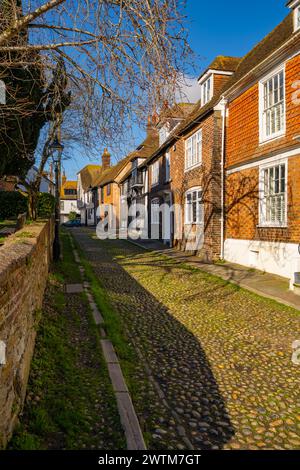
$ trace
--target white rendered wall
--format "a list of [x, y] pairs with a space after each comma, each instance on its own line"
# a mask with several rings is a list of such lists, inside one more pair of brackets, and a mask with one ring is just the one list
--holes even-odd
[[225, 242], [225, 251], [224, 258], [228, 261], [274, 274], [290, 279], [291, 283], [291, 289], [293, 286], [295, 272], [300, 272], [300, 257], [297, 244], [277, 242], [272, 242], [248, 240], [226, 239]]

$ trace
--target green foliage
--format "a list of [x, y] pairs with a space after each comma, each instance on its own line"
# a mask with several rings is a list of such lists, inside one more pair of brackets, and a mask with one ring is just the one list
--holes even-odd
[[71, 221], [76, 220], [77, 216], [76, 212], [74, 211], [73, 211], [69, 213], [69, 217], [68, 215], [69, 221]]
[[27, 212], [27, 197], [16, 191], [11, 192], [1, 191], [0, 194], [0, 221], [9, 218], [16, 218], [19, 214]]
[[[16, 218], [20, 214], [28, 212], [28, 197], [16, 191], [9, 192], [1, 191], [0, 194], [0, 220], [3, 220], [11, 218]], [[55, 207], [55, 198], [51, 194], [45, 193], [39, 193], [38, 198], [38, 218], [48, 218], [54, 213]]]
[[55, 198], [51, 194], [45, 193], [39, 193], [38, 200], [37, 209], [37, 213], [39, 218], [49, 218], [54, 213], [55, 209]]
[[[90, 314], [85, 295], [79, 295], [75, 302], [65, 293], [64, 286], [66, 282], [77, 283], [80, 275], [78, 267], [75, 263], [69, 238], [66, 233], [62, 233], [63, 260], [53, 266], [53, 271], [49, 277], [49, 281], [41, 317], [30, 375], [27, 398], [20, 424], [16, 430], [8, 448], [12, 450], [38, 450], [63, 448], [72, 450], [99, 446], [100, 437], [94, 430], [99, 428], [99, 410], [102, 423], [108, 423], [111, 428], [99, 433], [109, 441], [114, 441], [114, 448], [125, 449], [125, 444], [112, 388], [98, 341], [98, 332]], [[90, 340], [77, 343], [83, 330]], [[84, 316], [88, 316], [88, 323], [82, 322]], [[71, 273], [71, 262], [74, 269]], [[107, 449], [105, 441], [102, 445]]]

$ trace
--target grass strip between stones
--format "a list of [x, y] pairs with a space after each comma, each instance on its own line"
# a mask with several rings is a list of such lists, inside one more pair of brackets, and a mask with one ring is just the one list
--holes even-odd
[[64, 290], [65, 283], [81, 282], [79, 269], [74, 261], [70, 240], [67, 234], [63, 233], [63, 260], [53, 266], [45, 296], [32, 363], [25, 407], [20, 417], [20, 424], [16, 430], [8, 448], [14, 450], [69, 449], [125, 449], [126, 445], [118, 413], [117, 406], [105, 363], [99, 343], [99, 332], [93, 321], [85, 293], [67, 296]]
[[141, 368], [140, 360], [130, 339], [127, 334], [125, 326], [119, 314], [111, 303], [109, 296], [102, 284], [100, 279], [95, 273], [91, 264], [85, 256], [83, 251], [73, 236], [75, 245], [80, 257], [81, 263], [84, 268], [86, 280], [89, 282], [92, 295], [97, 306], [103, 317], [105, 329], [107, 336], [111, 341], [117, 353], [124, 376], [136, 411], [138, 415], [144, 438], [147, 448], [156, 448], [157, 444], [153, 442], [153, 438], [152, 433], [156, 426], [159, 417], [152, 412], [149, 416], [147, 405], [142, 398], [141, 393], [141, 387], [154, 390], [145, 371], [142, 379], [140, 373], [137, 373], [137, 364]]

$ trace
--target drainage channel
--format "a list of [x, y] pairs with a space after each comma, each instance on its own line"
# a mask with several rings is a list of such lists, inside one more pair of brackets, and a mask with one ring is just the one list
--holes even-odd
[[[92, 312], [93, 318], [96, 324], [100, 329], [101, 338], [100, 343], [109, 374], [116, 400], [121, 423], [124, 431], [128, 450], [147, 450], [141, 429], [132, 401], [118, 358], [113, 345], [106, 335], [104, 320], [95, 302], [88, 282], [84, 281], [82, 284], [71, 284], [66, 286], [66, 292], [70, 294], [72, 293], [85, 292]], [[74, 243], [72, 236], [70, 236], [70, 240], [74, 256], [75, 262], [78, 264], [82, 279], [84, 279], [85, 270], [81, 263], [79, 255]]]

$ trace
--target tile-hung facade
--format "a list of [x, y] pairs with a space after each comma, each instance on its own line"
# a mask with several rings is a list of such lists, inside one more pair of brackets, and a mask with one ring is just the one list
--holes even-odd
[[[179, 123], [175, 125], [166, 141], [161, 143], [159, 150], [148, 159], [149, 187], [149, 204], [150, 226], [154, 234], [164, 242], [184, 250], [193, 251], [203, 258], [209, 260], [220, 258], [220, 219], [221, 215], [220, 206], [221, 202], [220, 167], [222, 144], [222, 109], [218, 104], [221, 91], [234, 72], [241, 59], [237, 58], [218, 56], [199, 79], [201, 98], [197, 104], [189, 107], [188, 117], [181, 118]], [[175, 210], [168, 214], [160, 210], [162, 204], [174, 206]], [[163, 222], [170, 227], [170, 232], [163, 230]]]
[[120, 203], [121, 189], [120, 182], [122, 178], [127, 171], [129, 163], [129, 157], [126, 157], [121, 160], [115, 165], [105, 170], [95, 184], [98, 192], [98, 198], [100, 209], [98, 212], [98, 222], [104, 220], [105, 216], [109, 222], [109, 228], [115, 231], [116, 237], [119, 232], [121, 218], [120, 207]]
[[[147, 138], [128, 156], [129, 160], [127, 171], [120, 180], [120, 208], [123, 208], [120, 223], [120, 230], [126, 231], [129, 225], [129, 236], [134, 237], [140, 234], [142, 238], [147, 237], [148, 227], [148, 218], [149, 202], [148, 198], [149, 176], [145, 162], [148, 157], [158, 148], [158, 134], [152, 121], [149, 120], [147, 128]], [[144, 208], [141, 212], [139, 209], [139, 205]], [[127, 213], [125, 208], [130, 209]], [[136, 219], [137, 223], [134, 222]]]
[[291, 13], [284, 21], [243, 59], [233, 79], [224, 95], [228, 103], [228, 124], [226, 144], [226, 209], [227, 215], [225, 249], [225, 259], [234, 262], [290, 278], [292, 289], [296, 272], [300, 272], [300, 114], [300, 0], [289, 1]]
[[[148, 179], [148, 186], [147, 190], [148, 202], [148, 236], [152, 238], [160, 240], [172, 247], [174, 234], [174, 217], [170, 209], [174, 203], [172, 190], [171, 169], [171, 159], [169, 141], [176, 137], [176, 130], [187, 114], [189, 114], [194, 105], [180, 104], [170, 108], [166, 104], [156, 125], [159, 138], [159, 148], [146, 160], [145, 165], [147, 167]], [[166, 212], [162, 211], [162, 206], [168, 208]]]

